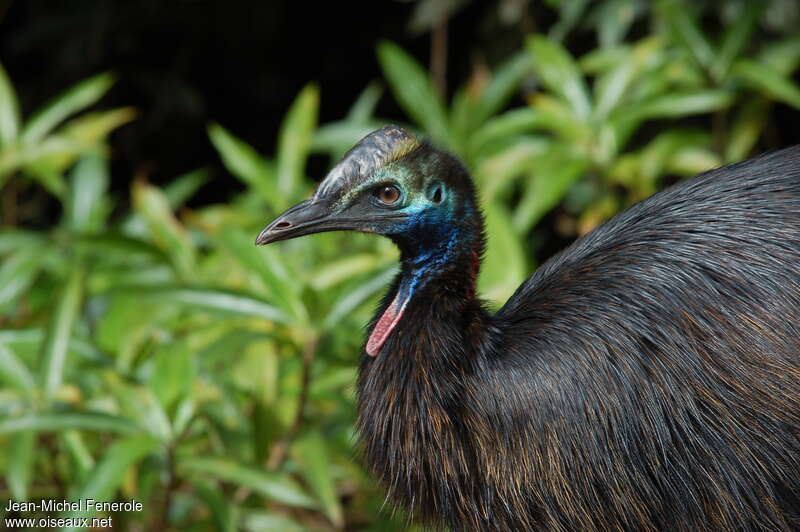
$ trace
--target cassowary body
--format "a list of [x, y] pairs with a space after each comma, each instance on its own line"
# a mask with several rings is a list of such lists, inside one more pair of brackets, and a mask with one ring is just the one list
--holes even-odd
[[393, 239], [401, 250], [401, 270], [371, 326], [358, 380], [359, 433], [366, 465], [382, 481], [391, 497], [423, 522], [468, 531], [743, 530], [800, 531], [800, 149], [794, 148], [705, 173], [655, 195], [615, 217], [543, 265], [493, 316], [476, 296], [475, 285], [484, 244], [482, 223], [470, 177], [456, 159], [390, 126], [364, 138], [324, 180], [314, 198], [286, 212], [260, 234], [259, 244], [323, 230], [351, 229], [381, 233]]

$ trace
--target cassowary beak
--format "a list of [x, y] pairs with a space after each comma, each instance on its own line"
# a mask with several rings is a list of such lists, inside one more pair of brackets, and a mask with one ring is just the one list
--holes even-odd
[[288, 209], [262, 230], [255, 241], [255, 245], [263, 245], [300, 236], [328, 231], [347, 230], [356, 230], [365, 231], [364, 221], [335, 214], [330, 212], [330, 202], [323, 198], [313, 198], [302, 202]]

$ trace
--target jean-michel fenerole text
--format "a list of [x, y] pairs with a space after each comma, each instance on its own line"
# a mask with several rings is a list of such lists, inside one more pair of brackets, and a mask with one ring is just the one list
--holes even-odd
[[124, 501], [101, 501], [90, 498], [73, 500], [42, 499], [38, 501], [18, 501], [9, 500], [7, 505], [5, 511], [9, 512], [13, 511], [22, 512], [62, 512], [67, 511], [80, 512], [84, 511], [93, 512], [137, 512], [143, 509], [142, 503], [134, 500]]

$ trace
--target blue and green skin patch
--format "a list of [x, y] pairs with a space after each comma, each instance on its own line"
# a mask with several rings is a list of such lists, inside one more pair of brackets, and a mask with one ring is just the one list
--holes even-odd
[[345, 209], [355, 201], [379, 187], [387, 185], [395, 186], [400, 190], [401, 196], [396, 205], [388, 208], [405, 217], [388, 225], [384, 222], [375, 225], [371, 230], [392, 238], [399, 246], [403, 255], [403, 275], [395, 297], [377, 322], [367, 342], [366, 351], [372, 356], [376, 356], [392, 331], [399, 322], [410, 300], [442, 268], [449, 263], [462, 240], [464, 229], [455, 218], [457, 194], [426, 172], [424, 166], [412, 170], [398, 160], [376, 170], [371, 176], [347, 191], [337, 200], [335, 209]]

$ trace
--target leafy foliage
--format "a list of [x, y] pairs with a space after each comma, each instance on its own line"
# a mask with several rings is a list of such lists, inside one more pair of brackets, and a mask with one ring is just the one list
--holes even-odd
[[[184, 204], [209, 178], [202, 169], [179, 177], [163, 188], [136, 179], [130, 188], [130, 211], [111, 214], [117, 199], [109, 191], [108, 158], [102, 141], [111, 130], [134, 117], [130, 108], [88, 113], [61, 125], [65, 119], [96, 102], [113, 82], [106, 73], [78, 84], [22, 123], [11, 83], [0, 70], [0, 187], [14, 179], [30, 180], [59, 198], [62, 219], [47, 231], [7, 226], [0, 233], [0, 471], [5, 477], [0, 492], [17, 500], [57, 497], [134, 498], [144, 503], [145, 512], [114, 515], [121, 529], [138, 526], [232, 530], [408, 530], [402, 517], [382, 513], [383, 494], [354, 461], [354, 379], [363, 330], [377, 299], [395, 271], [396, 252], [388, 242], [363, 235], [329, 233], [256, 249], [252, 241], [266, 220], [314, 190], [304, 171], [309, 154], [326, 154], [333, 160], [383, 121], [373, 116], [382, 86], [368, 85], [343, 120], [318, 125], [319, 91], [313, 84], [302, 89], [283, 121], [274, 156], [264, 156], [219, 123], [209, 125], [208, 134], [226, 168], [246, 189], [230, 202], [189, 209]], [[561, 16], [549, 35], [530, 35], [522, 49], [488, 74], [480, 70], [447, 101], [434, 89], [423, 66], [395, 44], [382, 42], [376, 50], [389, 90], [412, 122], [408, 127], [455, 151], [467, 162], [480, 186], [490, 242], [479, 285], [495, 306], [508, 297], [541, 257], [543, 217], [550, 217], [563, 238], [573, 238], [674, 179], [742, 158], [769, 145], [763, 139], [778, 104], [800, 109], [800, 89], [791, 77], [800, 62], [800, 34], [752, 39], [768, 14], [760, 3], [727, 2], [721, 34], [711, 37], [698, 22], [708, 14], [677, 0], [649, 3], [608, 0], [601, 2], [554, 2]], [[599, 46], [578, 58], [564, 43], [587, 12]], [[646, 19], [654, 30], [645, 36], [627, 39], [633, 25]]]

